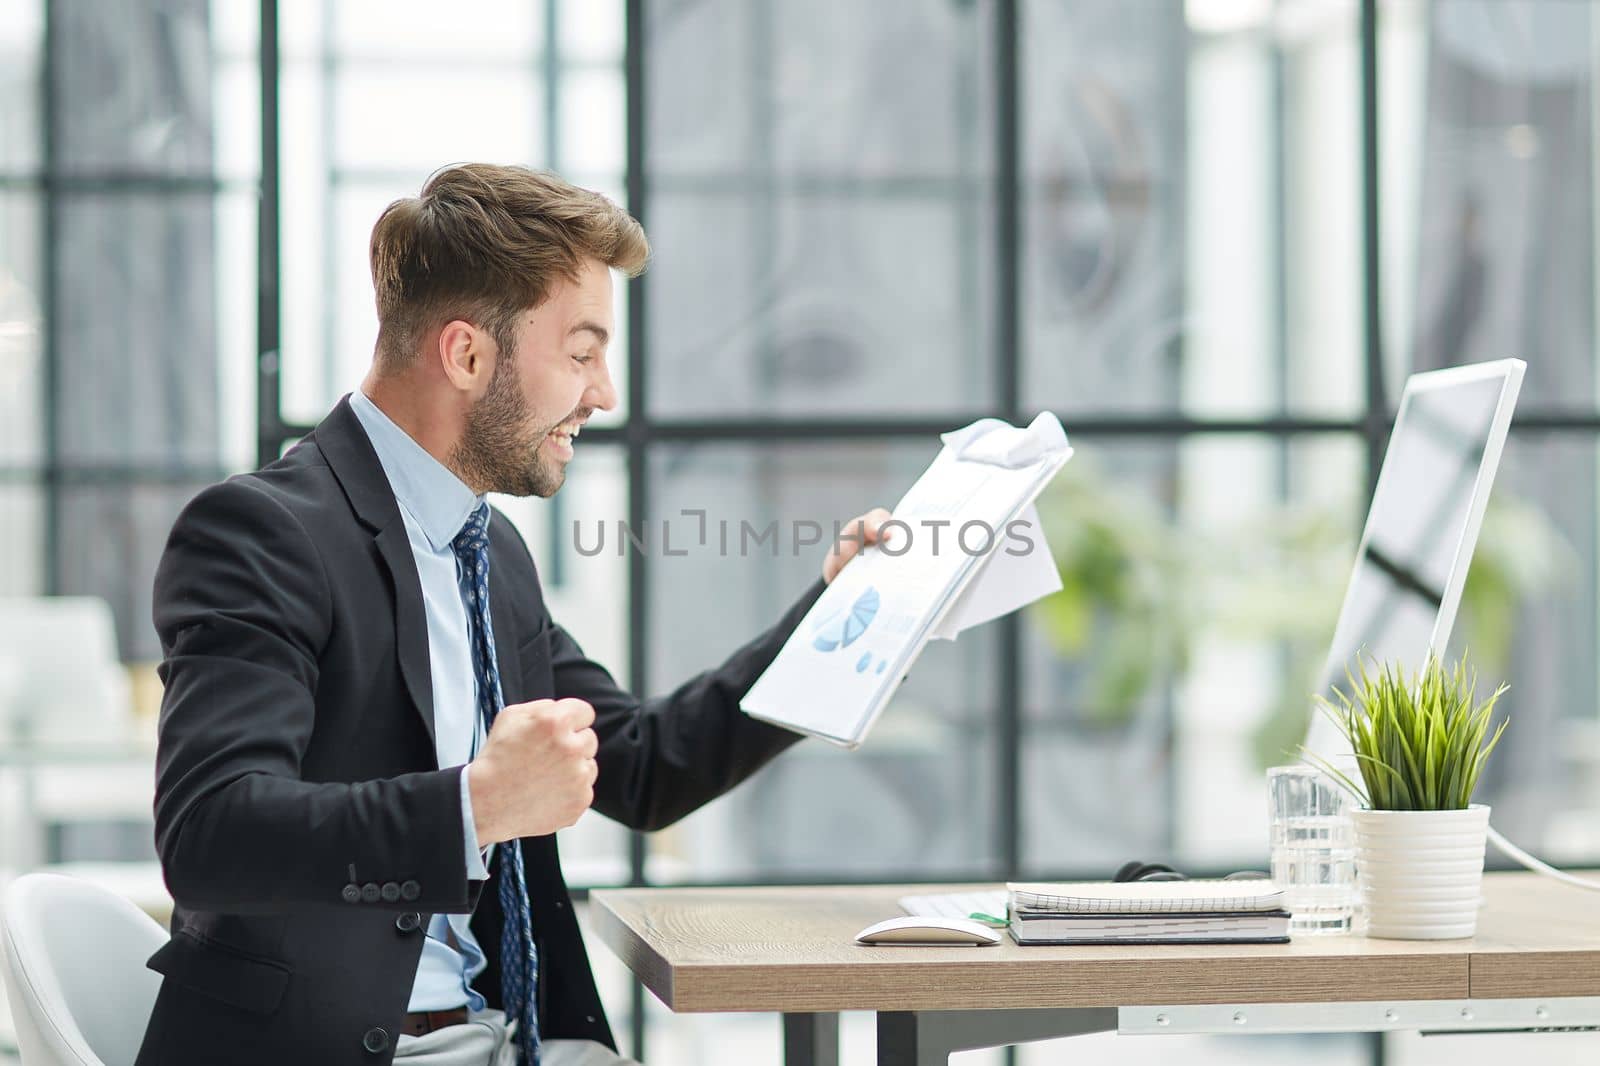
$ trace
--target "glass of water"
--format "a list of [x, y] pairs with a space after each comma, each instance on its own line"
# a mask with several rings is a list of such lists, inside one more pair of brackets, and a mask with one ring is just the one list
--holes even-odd
[[1307, 764], [1272, 768], [1268, 772], [1272, 879], [1285, 892], [1291, 935], [1336, 935], [1350, 932], [1355, 900], [1355, 857], [1350, 795], [1331, 778]]

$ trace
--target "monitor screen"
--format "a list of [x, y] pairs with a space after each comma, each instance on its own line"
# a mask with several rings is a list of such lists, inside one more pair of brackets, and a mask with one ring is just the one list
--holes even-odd
[[[1388, 447], [1319, 690], [1327, 697], [1359, 660], [1402, 664], [1407, 671], [1418, 670], [1431, 650], [1443, 651], [1451, 629], [1520, 380], [1522, 363], [1509, 360], [1483, 367], [1416, 375], [1408, 385]], [[1313, 751], [1331, 755], [1319, 713], [1307, 744]]]

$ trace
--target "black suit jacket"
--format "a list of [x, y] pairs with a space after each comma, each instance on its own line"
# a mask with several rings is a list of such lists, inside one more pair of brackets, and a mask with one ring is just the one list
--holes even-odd
[[[403, 520], [374, 450], [346, 400], [283, 460], [202, 491], [179, 516], [157, 571], [153, 615], [164, 653], [155, 811], [157, 848], [175, 904], [171, 940], [148, 961], [164, 977], [138, 1064], [389, 1063], [432, 913], [471, 911], [474, 932], [490, 963], [475, 985], [492, 1006], [500, 1006], [498, 861], [487, 884], [466, 879], [457, 769], [438, 769], [434, 744], [429, 653], [421, 588]], [[739, 713], [739, 700], [822, 589], [819, 580], [774, 628], [665, 697], [642, 702], [621, 689], [548, 615], [532, 559], [511, 523], [499, 514], [490, 529], [492, 622], [506, 703], [574, 696], [593, 703], [600, 744], [594, 808], [635, 829], [663, 827], [728, 790], [798, 738]], [[538, 1007], [544, 1038], [590, 1038], [615, 1047], [593, 980], [551, 836], [521, 840], [541, 966]]]

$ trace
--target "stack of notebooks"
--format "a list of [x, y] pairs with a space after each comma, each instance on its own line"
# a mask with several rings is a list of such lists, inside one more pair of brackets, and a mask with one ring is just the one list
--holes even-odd
[[1254, 880], [1197, 880], [1142, 882], [1088, 882], [1008, 885], [1010, 930], [1018, 944], [1284, 943], [1289, 939], [1283, 892], [1269, 879]]

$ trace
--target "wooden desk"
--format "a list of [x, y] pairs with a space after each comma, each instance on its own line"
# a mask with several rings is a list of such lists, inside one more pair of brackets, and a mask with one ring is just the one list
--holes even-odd
[[1354, 936], [1299, 939], [1287, 945], [1066, 947], [867, 947], [852, 943], [856, 931], [899, 912], [897, 897], [995, 886], [636, 889], [593, 892], [591, 921], [601, 938], [668, 1007], [677, 1012], [777, 1011], [785, 1014], [786, 1054], [791, 1066], [837, 1063], [837, 1011], [878, 1011], [880, 1064], [942, 1064], [953, 1051], [1113, 1029], [1128, 1033], [1531, 1029], [1600, 1027], [1600, 911], [1591, 895], [1531, 874], [1487, 874], [1478, 936], [1470, 940], [1429, 942], [1377, 940]]

